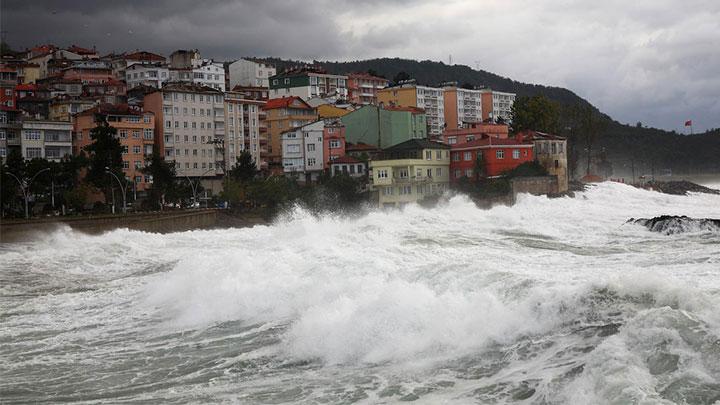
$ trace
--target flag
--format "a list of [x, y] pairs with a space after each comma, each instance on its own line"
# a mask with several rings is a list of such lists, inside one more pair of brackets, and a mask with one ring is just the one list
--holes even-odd
[[687, 126], [692, 126], [692, 120], [689, 120], [685, 122], [684, 126], [689, 127]]

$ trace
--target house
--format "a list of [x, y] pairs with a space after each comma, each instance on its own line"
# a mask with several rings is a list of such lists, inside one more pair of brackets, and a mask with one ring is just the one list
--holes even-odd
[[412, 107], [395, 107], [389, 106], [385, 107], [368, 105], [342, 116], [341, 120], [346, 128], [346, 139], [352, 143], [362, 143], [383, 148], [387, 148], [411, 139], [427, 139], [428, 135], [427, 130], [426, 116], [423, 110]]
[[300, 127], [317, 120], [317, 115], [316, 110], [309, 105], [301, 98], [297, 96], [290, 97], [276, 98], [268, 100], [263, 109], [266, 114], [266, 120], [268, 135], [268, 162], [270, 166], [275, 166], [274, 170], [278, 171], [283, 162], [283, 154], [281, 133]]
[[159, 88], [170, 79], [170, 75], [169, 70], [166, 64], [162, 62], [158, 62], [154, 63], [135, 63], [128, 65], [125, 69], [125, 74], [124, 78], [129, 89], [142, 85]]
[[534, 152], [535, 160], [547, 170], [549, 174], [557, 176], [558, 180], [558, 192], [562, 193], [568, 191], [569, 186], [567, 156], [567, 138], [556, 135], [535, 131], [527, 130], [518, 134], [527, 142], [531, 142], [534, 146]]
[[269, 85], [269, 78], [276, 75], [276, 68], [273, 66], [262, 61], [257, 61], [249, 59], [240, 59], [228, 65], [229, 83], [231, 89], [237, 86], [253, 86], [268, 89]]
[[509, 129], [508, 125], [491, 123], [475, 123], [467, 125], [465, 128], [447, 129], [443, 132], [441, 139], [442, 142], [450, 145], [464, 143], [487, 136], [500, 139], [508, 138], [509, 133]]
[[427, 117], [428, 134], [431, 136], [440, 136], [445, 126], [444, 97], [444, 90], [441, 88], [436, 88], [418, 85], [413, 81], [407, 81], [398, 85], [378, 90], [377, 95], [378, 104], [386, 106], [412, 107], [424, 110]]
[[325, 98], [329, 97], [338, 100], [346, 100], [348, 95], [347, 88], [347, 76], [341, 75], [328, 74], [324, 70], [316, 68], [304, 67], [299, 69], [291, 70], [273, 76], [269, 78], [270, 98], [276, 98], [294, 96], [299, 97], [306, 101], [313, 97], [321, 97]]
[[348, 99], [349, 101], [355, 104], [364, 105], [377, 105], [377, 91], [388, 86], [389, 82], [387, 79], [368, 74], [369, 73], [352, 73], [347, 75]]
[[285, 132], [282, 135], [283, 172], [287, 174], [297, 174], [303, 182], [315, 182], [322, 173], [328, 171], [332, 162], [345, 155], [345, 142], [344, 127], [340, 121], [336, 119], [319, 120]]
[[510, 138], [500, 139], [487, 136], [479, 139], [472, 140], [468, 142], [451, 145], [450, 180], [454, 182], [466, 177], [471, 178], [476, 176], [487, 177], [496, 177], [524, 163], [533, 161], [533, 144], [525, 141], [521, 138]]
[[330, 174], [334, 176], [341, 174], [348, 174], [350, 177], [359, 178], [363, 177], [367, 175], [367, 163], [359, 160], [351, 156], [347, 155], [336, 159], [330, 162]]
[[440, 195], [449, 188], [450, 146], [424, 139], [412, 139], [384, 150], [381, 158], [368, 162], [371, 173], [371, 187], [379, 207], [401, 207], [409, 203], [414, 203], [429, 197]]

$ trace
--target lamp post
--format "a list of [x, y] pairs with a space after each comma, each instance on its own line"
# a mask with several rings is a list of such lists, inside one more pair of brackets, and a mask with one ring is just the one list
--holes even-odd
[[[192, 181], [190, 177], [186, 174], [183, 174], [186, 178], [190, 184], [193, 195], [192, 194], [193, 202], [193, 206], [195, 205], [194, 204], [197, 200], [197, 184], [199, 184], [199, 180], [198, 179], [197, 183]], [[214, 169], [209, 169], [204, 172], [200, 175], [197, 177], [201, 177], [208, 173], [217, 170], [213, 168]]]
[[127, 213], [126, 198], [126, 193], [127, 183], [124, 187], [119, 178], [115, 174], [110, 171], [109, 167], [105, 167], [105, 171], [113, 176], [118, 183], [121, 190], [123, 191], [122, 195], [123, 199], [123, 213], [125, 214]]
[[13, 173], [7, 172], [7, 174], [13, 177], [17, 181], [20, 186], [23, 193], [24, 200], [25, 204], [25, 218], [29, 220], [29, 201], [30, 187], [35, 178], [41, 173], [50, 170], [50, 168], [46, 168], [37, 172], [26, 184], [22, 181], [15, 175]]

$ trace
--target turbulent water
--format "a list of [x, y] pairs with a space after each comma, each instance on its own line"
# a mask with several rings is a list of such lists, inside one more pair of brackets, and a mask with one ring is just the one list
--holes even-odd
[[27, 244], [5, 244], [0, 249], [0, 403], [60, 402], [267, 403], [390, 403], [412, 400], [422, 403], [712, 403], [720, 399], [720, 234], [702, 231], [671, 235], [657, 234], [625, 220], [666, 214], [720, 218], [720, 195], [669, 196], [614, 184], [600, 184], [574, 198], [549, 199], [522, 195], [515, 206], [480, 210], [463, 197], [455, 197], [441, 207], [428, 209], [412, 206], [401, 211], [371, 212], [358, 218], [314, 217], [299, 209], [270, 226], [159, 235], [123, 230], [92, 237], [64, 229]]

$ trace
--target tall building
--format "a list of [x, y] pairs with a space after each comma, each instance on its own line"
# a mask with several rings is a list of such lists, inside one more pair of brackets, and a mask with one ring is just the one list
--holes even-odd
[[425, 140], [412, 139], [384, 150], [383, 155], [380, 159], [370, 161], [369, 165], [372, 172], [371, 181], [371, 190], [376, 196], [378, 205], [383, 208], [392, 207], [401, 207], [409, 203], [417, 202], [429, 197], [441, 194], [449, 188], [449, 171], [450, 157], [448, 145]]
[[446, 130], [452, 130], [465, 127], [471, 124], [481, 123], [483, 121], [482, 116], [482, 96], [480, 90], [458, 88], [457, 86], [449, 86], [444, 88], [444, 117]]
[[484, 121], [498, 122], [499, 120], [503, 122], [510, 122], [512, 118], [512, 109], [516, 96], [514, 93], [499, 92], [488, 89], [481, 90], [482, 96], [482, 112]]
[[317, 120], [317, 115], [316, 110], [309, 105], [301, 98], [297, 96], [278, 98], [268, 100], [264, 108], [267, 115], [266, 121], [268, 130], [269, 141], [268, 144], [268, 160], [270, 165], [280, 166], [282, 163], [282, 149], [281, 134], [287, 131], [304, 125]]
[[267, 150], [267, 140], [260, 132], [261, 125], [260, 118], [261, 109], [265, 105], [264, 101], [249, 98], [245, 92], [226, 92], [225, 97], [225, 153], [226, 171], [231, 169], [236, 163], [238, 156], [244, 151], [249, 151], [258, 169], [266, 169], [268, 165], [266, 160]]
[[228, 69], [230, 90], [236, 86], [257, 87], [269, 88], [269, 77], [276, 75], [276, 68], [269, 64], [263, 62], [246, 59], [240, 59], [229, 64]]
[[376, 105], [377, 103], [377, 91], [388, 86], [389, 81], [387, 79], [371, 75], [367, 73], [349, 73], [347, 82], [348, 88], [348, 100], [353, 103], [367, 105], [371, 104]]
[[269, 78], [270, 98], [277, 98], [293, 96], [299, 97], [306, 101], [313, 97], [331, 98], [344, 100], [348, 97], [347, 80], [347, 76], [330, 74], [326, 73], [321, 69], [304, 68], [278, 74]]
[[92, 143], [91, 132], [98, 124], [98, 116], [102, 117], [110, 126], [116, 129], [118, 138], [122, 147], [123, 172], [127, 180], [134, 183], [134, 190], [143, 191], [150, 187], [152, 180], [149, 175], [142, 173], [146, 158], [152, 154], [156, 139], [155, 122], [155, 114], [149, 111], [142, 112], [139, 108], [123, 105], [116, 105], [104, 104], [73, 115], [73, 128], [75, 136], [72, 142], [73, 153], [77, 155], [86, 147]]
[[377, 93], [378, 103], [387, 106], [416, 107], [424, 110], [427, 118], [428, 132], [431, 137], [436, 137], [441, 135], [445, 125], [444, 98], [443, 89], [418, 85], [413, 82], [378, 90]]
[[387, 148], [411, 139], [428, 139], [425, 111], [412, 107], [382, 107], [369, 105], [349, 113], [340, 118], [345, 126], [345, 131], [348, 142], [372, 145], [382, 148]]
[[177, 175], [181, 177], [189, 177], [210, 179], [223, 174], [225, 165], [224, 150], [225, 126], [225, 108], [223, 92], [209, 87], [186, 83], [167, 83], [163, 88], [144, 95], [144, 110], [155, 113], [155, 128], [157, 144], [166, 160], [175, 162]]
[[22, 123], [21, 119], [22, 115], [22, 111], [2, 105], [0, 105], [0, 161], [4, 161], [7, 156], [13, 148], [21, 151], [21, 139]]

